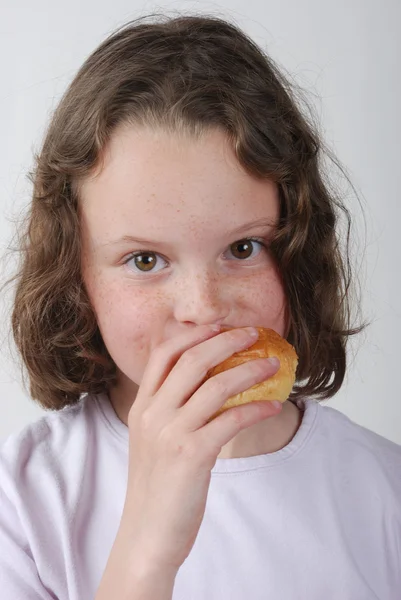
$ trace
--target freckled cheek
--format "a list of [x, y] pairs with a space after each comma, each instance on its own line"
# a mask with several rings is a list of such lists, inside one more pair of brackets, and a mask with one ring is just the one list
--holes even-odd
[[116, 288], [102, 293], [97, 302], [98, 308], [97, 312], [99, 320], [103, 322], [103, 326], [107, 328], [112, 328], [124, 337], [129, 337], [147, 329], [152, 320], [152, 311], [145, 298], [135, 290], [129, 292]]
[[137, 288], [124, 289], [120, 286], [110, 284], [99, 287], [99, 292], [96, 296], [95, 308], [99, 327], [104, 341], [112, 358], [123, 371], [134, 362], [139, 366], [146, 363], [153, 348], [160, 343], [164, 331], [163, 322], [163, 303], [161, 298], [151, 297]]
[[246, 293], [242, 293], [239, 302], [245, 306], [245, 310], [254, 323], [257, 323], [264, 327], [273, 329], [283, 336], [286, 334], [287, 323], [286, 307], [287, 303], [284, 288], [281, 279], [276, 272], [272, 271], [268, 276], [250, 278], [246, 286]]

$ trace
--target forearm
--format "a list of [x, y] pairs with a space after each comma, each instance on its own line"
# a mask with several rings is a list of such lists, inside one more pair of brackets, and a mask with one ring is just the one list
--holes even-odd
[[156, 569], [140, 552], [134, 552], [122, 535], [118, 534], [109, 557], [95, 600], [171, 600], [173, 591], [176, 572], [172, 571], [167, 572]]

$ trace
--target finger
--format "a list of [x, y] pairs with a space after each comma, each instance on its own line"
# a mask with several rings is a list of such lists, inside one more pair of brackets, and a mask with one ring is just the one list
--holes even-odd
[[239, 393], [247, 390], [258, 383], [265, 381], [275, 374], [280, 367], [271, 363], [269, 359], [262, 359], [255, 359], [248, 361], [214, 376], [209, 379], [200, 387], [180, 410], [180, 420], [182, 423], [185, 431], [195, 431], [207, 423], [224, 404], [229, 398]]
[[168, 340], [156, 347], [151, 354], [146, 367], [135, 403], [137, 411], [142, 405], [147, 405], [159, 389], [174, 366], [185, 351], [207, 339], [217, 335], [219, 332], [213, 329], [209, 326], [201, 326]]
[[183, 353], [174, 366], [156, 395], [161, 398], [161, 408], [168, 410], [177, 409], [183, 406], [205, 381], [208, 370], [224, 361], [235, 353], [255, 343], [255, 338], [250, 336], [246, 328], [227, 331], [202, 342]]
[[220, 452], [222, 447], [225, 445], [241, 431], [265, 419], [277, 416], [282, 411], [282, 403], [278, 406], [273, 405], [272, 401], [257, 401], [231, 408], [212, 420], [203, 427], [198, 430], [194, 435], [199, 436], [199, 447], [208, 448], [209, 456], [217, 456]]

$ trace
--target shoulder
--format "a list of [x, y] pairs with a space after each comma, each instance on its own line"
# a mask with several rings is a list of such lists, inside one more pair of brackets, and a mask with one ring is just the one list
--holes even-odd
[[71, 448], [75, 446], [75, 451], [84, 444], [88, 434], [88, 428], [91, 428], [94, 396], [86, 395], [75, 405], [67, 407], [59, 411], [48, 412], [42, 417], [26, 426], [19, 431], [10, 435], [0, 443], [0, 485], [7, 494], [9, 483], [13, 487], [20, 480], [30, 478], [34, 479], [45, 465], [54, 470], [54, 463], [56, 458], [61, 460]]
[[[99, 395], [82, 396], [77, 404], [58, 411], [47, 412], [43, 416], [7, 438], [0, 445], [0, 561], [0, 579], [9, 591], [8, 597], [19, 598], [26, 597], [21, 590], [31, 589], [36, 598], [47, 598], [45, 586], [59, 598], [68, 596], [68, 571], [76, 573], [77, 543], [89, 522], [95, 532], [101, 530], [105, 509], [96, 499], [106, 487], [105, 480], [110, 471], [104, 467], [97, 483], [96, 476], [100, 448], [108, 432], [103, 426], [102, 412], [98, 408]], [[98, 569], [96, 555], [92, 561]], [[87, 557], [79, 555], [79, 559], [85, 561]], [[92, 543], [89, 538], [89, 547], [94, 547]], [[112, 509], [107, 514], [109, 519]]]
[[332, 458], [343, 473], [356, 473], [360, 479], [366, 479], [372, 485], [379, 485], [394, 491], [399, 500], [401, 496], [401, 446], [379, 434], [357, 423], [340, 411], [331, 407], [320, 405], [318, 410], [319, 416], [319, 432], [322, 442], [322, 446], [326, 443], [329, 452], [333, 454]]
[[332, 431], [340, 438], [342, 443], [349, 444], [355, 447], [360, 447], [369, 452], [376, 450], [379, 457], [381, 453], [385, 454], [387, 458], [391, 458], [398, 462], [401, 460], [401, 445], [394, 442], [354, 421], [342, 412], [332, 407], [320, 405], [319, 407], [323, 424], [327, 431]]

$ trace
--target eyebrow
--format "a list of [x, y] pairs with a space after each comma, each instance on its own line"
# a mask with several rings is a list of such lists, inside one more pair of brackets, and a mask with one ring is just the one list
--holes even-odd
[[[147, 245], [160, 246], [169, 246], [168, 242], [158, 241], [154, 240], [150, 240], [140, 237], [129, 235], [125, 235], [117, 239], [99, 245], [102, 247], [107, 246], [111, 246], [120, 245], [128, 243], [138, 243]], [[229, 236], [236, 234], [239, 234], [244, 231], [258, 227], [268, 226], [272, 227], [274, 224], [271, 218], [265, 218], [259, 219], [239, 226], [226, 235]]]

